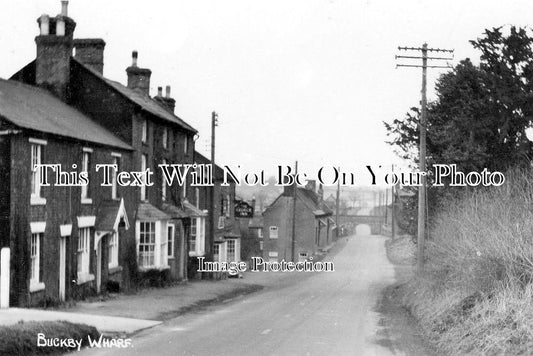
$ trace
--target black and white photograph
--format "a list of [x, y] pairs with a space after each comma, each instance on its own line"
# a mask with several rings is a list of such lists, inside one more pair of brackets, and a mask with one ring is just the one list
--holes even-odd
[[0, 0], [0, 356], [53, 355], [351, 355], [533, 355], [533, 2], [525, 0], [406, 1], [378, 0], [91, 0]]

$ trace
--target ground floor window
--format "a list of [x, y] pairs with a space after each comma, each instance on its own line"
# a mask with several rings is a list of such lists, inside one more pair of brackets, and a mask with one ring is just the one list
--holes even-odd
[[189, 256], [203, 256], [205, 252], [205, 217], [192, 217], [191, 220], [190, 230], [189, 237]]
[[189, 242], [189, 251], [192, 252], [196, 253], [196, 249], [197, 229], [197, 220], [196, 218], [192, 218], [191, 221], [190, 231]]
[[269, 260], [269, 262], [278, 262], [278, 252], [274, 251], [270, 251], [268, 254]]
[[119, 241], [118, 232], [115, 232], [111, 234], [111, 238], [109, 242], [109, 266], [110, 268], [117, 267], [119, 263], [118, 262], [119, 247], [118, 246]]
[[77, 260], [77, 268], [78, 276], [83, 275], [89, 275], [90, 255], [90, 228], [86, 227], [87, 228], [80, 228], [78, 237]]
[[214, 262], [218, 262], [220, 259], [220, 244], [216, 243], [215, 245], [214, 243], [213, 256], [213, 260]]
[[36, 285], [41, 282], [40, 273], [40, 257], [42, 233], [31, 233], [30, 250], [30, 257], [31, 261], [30, 272], [30, 285]]
[[236, 241], [234, 240], [227, 240], [227, 260], [228, 262], [232, 262], [236, 260]]
[[175, 225], [171, 224], [170, 223], [167, 227], [167, 256], [171, 258], [174, 257], [174, 238], [175, 232], [174, 234], [175, 229]]
[[138, 264], [140, 268], [154, 267], [155, 265], [155, 222], [140, 222], [139, 238], [138, 255]]
[[162, 220], [156, 221], [137, 221], [136, 228], [138, 266], [140, 269], [161, 268], [168, 268], [168, 244], [169, 232], [167, 222], [168, 221]]

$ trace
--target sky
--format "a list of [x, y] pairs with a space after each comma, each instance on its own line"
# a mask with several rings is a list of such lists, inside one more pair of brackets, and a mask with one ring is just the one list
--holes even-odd
[[[75, 38], [103, 38], [106, 42], [104, 76], [126, 84], [126, 67], [130, 65], [132, 49], [139, 52], [139, 66], [152, 69], [151, 94], [156, 95], [158, 86], [171, 85], [176, 105], [176, 114], [198, 130], [197, 150], [209, 157], [211, 112], [216, 111], [220, 117], [216, 133], [216, 163], [242, 167], [242, 173], [265, 170], [267, 175], [274, 174], [278, 165], [292, 165], [298, 160], [299, 171], [308, 173], [312, 179], [320, 167], [340, 166], [343, 172], [354, 172], [361, 185], [368, 182], [368, 174], [363, 177], [365, 165], [389, 167], [393, 164], [404, 165], [385, 142], [387, 138], [382, 122], [404, 117], [409, 108], [420, 103], [421, 69], [396, 67], [397, 46], [420, 46], [426, 41], [430, 47], [455, 49], [455, 63], [467, 56], [477, 63], [479, 55], [467, 42], [482, 35], [484, 29], [510, 24], [526, 27], [533, 18], [533, 2], [524, 0], [508, 1], [433, 1], [405, 0], [401, 1], [313, 0], [203, 0], [187, 1], [165, 0], [139, 1], [70, 0], [69, 14], [77, 23]], [[36, 19], [42, 14], [57, 15], [60, 11], [60, 0], [0, 0], [0, 78], [7, 78], [35, 57], [35, 37], [38, 33]], [[434, 98], [433, 86], [442, 69], [431, 69], [428, 78], [429, 99]]]

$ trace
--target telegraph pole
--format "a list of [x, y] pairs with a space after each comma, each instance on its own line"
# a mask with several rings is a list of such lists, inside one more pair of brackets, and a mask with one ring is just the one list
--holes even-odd
[[[428, 48], [427, 42], [420, 47], [398, 47], [398, 50], [421, 52], [421, 56], [403, 56], [397, 55], [395, 59], [421, 59], [423, 64], [397, 64], [397, 67], [411, 67], [422, 68], [421, 112], [419, 128], [420, 133], [419, 154], [419, 172], [426, 172], [426, 143], [427, 121], [427, 68], [451, 68], [449, 64], [443, 65], [428, 65], [428, 60], [453, 60], [453, 54], [454, 50], [435, 48]], [[422, 184], [419, 188], [418, 193], [418, 220], [417, 243], [417, 268], [419, 272], [423, 269], [424, 261], [424, 255], [426, 228], [425, 226], [426, 218], [426, 175], [422, 176]], [[428, 57], [428, 52], [441, 52], [451, 54], [452, 57]]]
[[[395, 196], [394, 185], [392, 185], [391, 188], [391, 195], [392, 209], [391, 214], [392, 234], [392, 240], [396, 239], [395, 238], [395, 205], [396, 201]], [[394, 164], [392, 164], [392, 172], [394, 172]]]
[[209, 212], [210, 228], [209, 226], [210, 240], [208, 246], [206, 249], [206, 257], [207, 261], [212, 261], [213, 259], [214, 238], [215, 232], [215, 188], [216, 184], [215, 145], [215, 129], [218, 125], [218, 114], [213, 110], [211, 121], [211, 160], [213, 180], [213, 185], [210, 191], [211, 195]]
[[[336, 238], [340, 237], [339, 236], [339, 228], [340, 230], [339, 223], [339, 219], [340, 199], [340, 180], [339, 178], [337, 182], [336, 201], [336, 213], [335, 217], [336, 231]], [[340, 172], [340, 167], [338, 169]]]
[[298, 161], [296, 161], [295, 164], [295, 172], [294, 176], [295, 182], [294, 180], [292, 195], [293, 193], [292, 199], [293, 197], [292, 216], [292, 229], [291, 244], [291, 248], [292, 262], [296, 262], [296, 221], [295, 223], [296, 215], [296, 211], [297, 189], [296, 178], [298, 171]]

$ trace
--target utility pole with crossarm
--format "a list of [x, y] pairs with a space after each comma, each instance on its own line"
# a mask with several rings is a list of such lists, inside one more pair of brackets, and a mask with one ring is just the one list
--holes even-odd
[[[428, 65], [428, 60], [440, 61], [449, 60], [453, 60], [453, 49], [428, 48], [427, 42], [420, 47], [398, 47], [398, 51], [415, 52], [420, 52], [422, 56], [414, 55], [396, 55], [395, 59], [422, 60], [422, 64], [397, 64], [397, 67], [409, 67], [422, 68], [421, 113], [419, 127], [420, 134], [419, 153], [419, 172], [426, 172], [426, 152], [427, 108], [427, 68], [451, 68], [451, 65], [447, 64]], [[426, 219], [426, 175], [422, 176], [422, 184], [419, 188], [418, 201], [418, 220], [417, 243], [417, 268], [419, 272], [423, 269], [424, 261], [424, 254], [426, 229], [425, 225]], [[445, 54], [451, 55], [451, 57], [429, 57], [427, 52], [441, 52]]]

